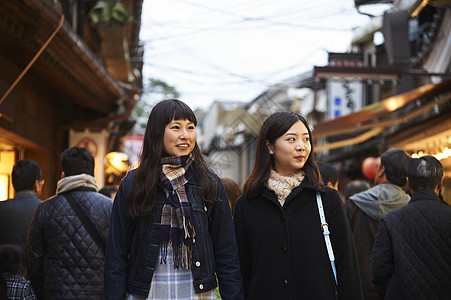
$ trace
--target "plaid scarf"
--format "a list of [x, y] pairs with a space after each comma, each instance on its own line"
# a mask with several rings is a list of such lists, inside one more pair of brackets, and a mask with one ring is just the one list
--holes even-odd
[[184, 156], [177, 156], [165, 157], [161, 159], [160, 181], [168, 193], [163, 206], [160, 226], [161, 228], [160, 233], [161, 259], [160, 263], [166, 263], [169, 245], [172, 250], [172, 259], [175, 269], [181, 266], [186, 269], [191, 269], [193, 261], [193, 239], [196, 235], [191, 215], [190, 207], [185, 188], [185, 184], [187, 183], [191, 173], [190, 167], [194, 159], [191, 154]]

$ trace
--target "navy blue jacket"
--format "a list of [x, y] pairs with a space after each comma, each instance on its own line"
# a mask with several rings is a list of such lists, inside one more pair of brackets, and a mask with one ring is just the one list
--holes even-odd
[[381, 220], [372, 253], [371, 264], [375, 287], [382, 299], [451, 299], [451, 206], [444, 202], [431, 190], [416, 191], [408, 204], [385, 215]]
[[[163, 188], [158, 185], [157, 198], [157, 204], [154, 215], [146, 215], [133, 219], [129, 215], [127, 207], [127, 200], [131, 192], [134, 171], [132, 169], [122, 181], [114, 202], [105, 262], [105, 274], [104, 283], [106, 299], [125, 299], [126, 293], [147, 296], [158, 259], [160, 248], [158, 243], [159, 229], [152, 224], [161, 222], [161, 209], [166, 196]], [[217, 195], [222, 201], [214, 205], [205, 205], [196, 192], [194, 178], [189, 180], [185, 187], [191, 209], [196, 235], [193, 252], [195, 262], [200, 262], [200, 266], [192, 269], [194, 290], [197, 294], [217, 288], [216, 275], [217, 275], [222, 299], [243, 299], [243, 292], [238, 253], [230, 208], [222, 182], [216, 176], [218, 183]]]
[[103, 266], [104, 256], [103, 249], [99, 248], [83, 225], [75, 212], [65, 198], [68, 193], [77, 201], [85, 214], [94, 224], [104, 243], [108, 237], [110, 215], [113, 203], [111, 199], [87, 187], [81, 187], [59, 194], [43, 202], [37, 208], [31, 221], [27, 239], [27, 263], [28, 275], [38, 299], [103, 299]]

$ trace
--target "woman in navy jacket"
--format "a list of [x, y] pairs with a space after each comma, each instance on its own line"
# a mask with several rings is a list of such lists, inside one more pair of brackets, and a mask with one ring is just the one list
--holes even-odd
[[[244, 194], [235, 203], [234, 220], [246, 299], [362, 299], [361, 285], [353, 239], [340, 196], [337, 191], [324, 186], [313, 153], [313, 144], [309, 127], [305, 119], [298, 114], [287, 112], [280, 112], [272, 115], [263, 123], [257, 142], [255, 164], [252, 172], [244, 186]], [[323, 234], [316, 197], [317, 192], [320, 193], [333, 250], [337, 285]]]
[[197, 121], [191, 109], [183, 102], [174, 99], [160, 102], [153, 109], [148, 120], [139, 167], [135, 170], [129, 172], [121, 183], [114, 202], [105, 262], [105, 299], [200, 299], [216, 299], [217, 276], [220, 293], [223, 299], [243, 299], [243, 293], [239, 261], [232, 218], [225, 190], [219, 178], [208, 168], [197, 145], [195, 128]]

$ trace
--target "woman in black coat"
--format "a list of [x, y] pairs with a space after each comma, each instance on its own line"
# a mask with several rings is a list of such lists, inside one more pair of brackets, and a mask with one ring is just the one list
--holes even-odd
[[[308, 123], [301, 115], [289, 112], [279, 112], [272, 115], [264, 122], [258, 137], [254, 168], [244, 187], [244, 194], [235, 203], [234, 220], [246, 299], [363, 299], [353, 238], [342, 203], [340, 196], [337, 191], [324, 186], [313, 153], [313, 144]], [[321, 226], [317, 194], [319, 192], [327, 226]], [[327, 250], [325, 235], [330, 230], [331, 251]]]

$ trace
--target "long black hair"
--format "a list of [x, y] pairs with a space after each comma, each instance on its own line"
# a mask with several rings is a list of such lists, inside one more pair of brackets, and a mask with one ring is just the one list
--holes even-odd
[[[314, 187], [319, 188], [323, 186], [323, 182], [314, 155], [314, 147], [311, 130], [306, 120], [299, 114], [292, 112], [277, 112], [268, 117], [261, 127], [257, 141], [255, 159], [253, 170], [244, 185], [244, 194], [246, 195], [255, 191], [263, 187], [268, 180], [270, 175], [271, 168], [274, 168], [274, 162], [273, 157], [269, 152], [267, 145], [268, 141], [271, 145], [275, 145], [276, 139], [278, 138], [288, 131], [296, 122], [300, 121], [304, 124], [308, 131], [309, 137], [309, 141], [311, 145], [311, 152], [305, 164], [302, 169], [307, 179]], [[269, 160], [271, 164], [267, 164]]]
[[[153, 108], [148, 119], [144, 139], [142, 152], [139, 161], [139, 165], [134, 174], [132, 192], [128, 200], [128, 209], [132, 218], [147, 214], [151, 214], [155, 204], [157, 185], [159, 180], [160, 162], [161, 158], [165, 155], [163, 139], [166, 125], [173, 120], [183, 120], [187, 119], [195, 125], [197, 125], [197, 120], [194, 113], [188, 105], [181, 101], [176, 99], [168, 99], [160, 102]], [[206, 162], [196, 142], [195, 146], [192, 152], [194, 159], [192, 167], [199, 193], [205, 203], [213, 203], [219, 201], [216, 194], [217, 182], [209, 170]]]

